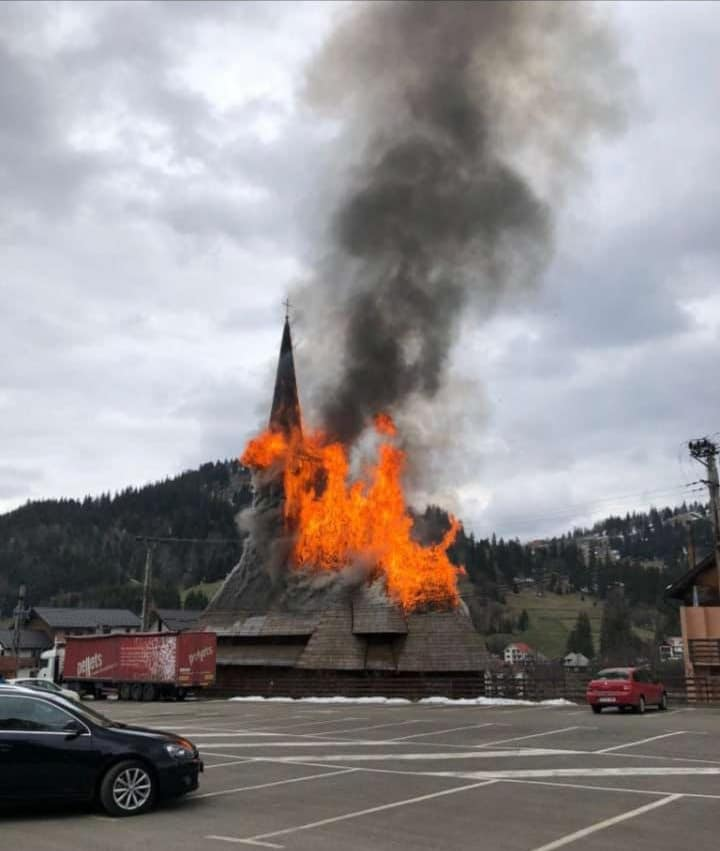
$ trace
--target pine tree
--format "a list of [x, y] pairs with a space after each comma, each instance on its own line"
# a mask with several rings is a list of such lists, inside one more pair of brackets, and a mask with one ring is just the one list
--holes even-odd
[[209, 602], [208, 598], [202, 591], [194, 590], [188, 593], [185, 598], [183, 608], [189, 610], [204, 610], [207, 606]]
[[638, 649], [638, 641], [632, 630], [630, 610], [621, 592], [612, 590], [608, 595], [603, 611], [600, 640], [600, 653], [605, 663], [614, 664], [630, 664], [634, 662]]
[[523, 609], [518, 619], [518, 627], [519, 631], [524, 632], [529, 628], [530, 620], [527, 611]]
[[579, 612], [575, 626], [568, 637], [567, 648], [567, 652], [581, 653], [589, 659], [593, 658], [595, 654], [590, 620], [587, 612]]

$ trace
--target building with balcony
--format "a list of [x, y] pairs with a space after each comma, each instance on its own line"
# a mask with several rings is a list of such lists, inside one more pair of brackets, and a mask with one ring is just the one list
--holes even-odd
[[720, 574], [718, 570], [716, 554], [712, 552], [666, 589], [666, 597], [681, 602], [680, 612], [685, 673], [688, 684], [688, 699], [720, 701]]
[[507, 645], [504, 650], [504, 661], [509, 664], [520, 664], [532, 661], [535, 657], [535, 653], [530, 646], [523, 642], [515, 642]]

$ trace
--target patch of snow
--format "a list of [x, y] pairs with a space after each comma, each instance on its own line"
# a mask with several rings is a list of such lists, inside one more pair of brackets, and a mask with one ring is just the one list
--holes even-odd
[[425, 704], [443, 705], [454, 706], [569, 706], [575, 706], [576, 704], [565, 699], [553, 699], [540, 701], [536, 701], [513, 699], [494, 697], [482, 697], [467, 699], [452, 699], [444, 697], [432, 697], [421, 699], [418, 703]]
[[[319, 704], [357, 704], [408, 705], [414, 702], [403, 698], [388, 698], [380, 696], [364, 697], [355, 698], [338, 696], [330, 697], [305, 697], [301, 698], [249, 696], [250, 697], [233, 697], [228, 700], [232, 702], [306, 703]], [[481, 697], [468, 699], [452, 699], [438, 696], [420, 699], [418, 703], [422, 704], [456, 706], [575, 706], [573, 702], [562, 698], [539, 701]]]
[[301, 698], [279, 697], [275, 697], [267, 698], [259, 696], [252, 696], [248, 697], [233, 697], [228, 699], [232, 702], [260, 702], [293, 703], [336, 704], [372, 704], [395, 705], [407, 705], [413, 701], [401, 698], [387, 698], [380, 696], [351, 698], [339, 696], [327, 697], [305, 697]]

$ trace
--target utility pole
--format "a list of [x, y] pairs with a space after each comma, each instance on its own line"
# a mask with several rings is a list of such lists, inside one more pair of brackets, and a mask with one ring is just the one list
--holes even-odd
[[157, 544], [188, 544], [211, 545], [243, 545], [243, 541], [236, 539], [223, 539], [217, 538], [209, 539], [187, 538], [163, 536], [143, 536], [137, 535], [136, 541], [145, 543], [146, 551], [141, 620], [141, 628], [143, 632], [149, 631], [152, 599], [152, 578], [153, 556]]
[[146, 539], [146, 551], [142, 606], [141, 623], [141, 630], [146, 633], [150, 628], [150, 609], [152, 601], [152, 565], [155, 543]]
[[714, 533], [715, 559], [718, 582], [718, 590], [720, 594], [720, 481], [718, 477], [717, 461], [718, 447], [715, 443], [707, 438], [690, 441], [688, 445], [691, 456], [705, 467], [707, 474], [707, 478], [701, 481], [708, 486], [710, 498], [710, 510]]
[[18, 663], [21, 640], [21, 631], [24, 624], [29, 613], [29, 610], [25, 608], [26, 586], [21, 584], [18, 590], [18, 600], [14, 610], [13, 647], [13, 653], [16, 669], [15, 674], [18, 675], [19, 667]]

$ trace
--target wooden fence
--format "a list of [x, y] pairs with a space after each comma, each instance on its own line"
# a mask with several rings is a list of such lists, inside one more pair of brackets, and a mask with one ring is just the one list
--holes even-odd
[[[212, 692], [218, 696], [280, 696], [297, 698], [307, 696], [327, 697], [332, 696], [362, 697], [371, 696], [400, 697], [412, 700], [441, 695], [453, 699], [484, 697], [540, 701], [562, 699], [584, 704], [587, 684], [594, 674], [569, 670], [557, 663], [543, 663], [524, 666], [499, 665], [492, 669], [473, 672], [439, 672], [413, 673], [350, 671], [316, 671], [291, 668], [256, 666], [218, 665], [217, 682]], [[661, 673], [671, 703], [694, 704], [720, 704], [720, 677], [703, 677], [687, 678], [676, 672]]]

